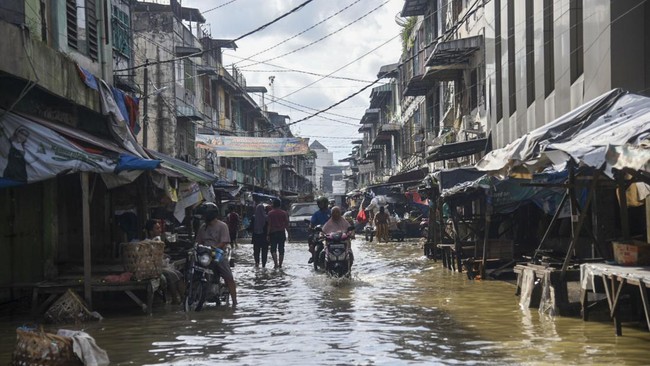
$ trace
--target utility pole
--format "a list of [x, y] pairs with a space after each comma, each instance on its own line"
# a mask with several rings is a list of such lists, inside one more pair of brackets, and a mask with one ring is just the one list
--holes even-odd
[[148, 64], [149, 62], [147, 58], [145, 61], [144, 74], [144, 88], [143, 93], [144, 91], [143, 108], [143, 147], [147, 149], [148, 129]]

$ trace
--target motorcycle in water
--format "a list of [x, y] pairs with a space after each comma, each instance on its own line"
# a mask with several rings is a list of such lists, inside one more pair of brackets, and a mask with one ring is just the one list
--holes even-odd
[[353, 261], [353, 256], [348, 242], [351, 237], [350, 233], [354, 231], [354, 227], [352, 225], [347, 232], [337, 232], [326, 234], [322, 234], [322, 228], [316, 227], [314, 230], [320, 234], [319, 238], [323, 248], [317, 252], [317, 259], [314, 264], [315, 269], [319, 268], [325, 271], [329, 275], [333, 277], [351, 277], [351, 268]]
[[376, 232], [375, 227], [369, 224], [367, 224], [364, 228], [363, 233], [364, 231], [365, 239], [366, 241], [371, 242], [372, 242]]
[[314, 248], [314, 252], [310, 263], [313, 263], [314, 270], [324, 270], [324, 263], [321, 259], [321, 253], [323, 252], [324, 246], [322, 230], [322, 226], [320, 224], [314, 228], [310, 229], [310, 233], [308, 239], [308, 244]]
[[224, 304], [228, 304], [230, 298], [230, 294], [224, 280], [219, 274], [217, 270], [216, 265], [222, 256], [226, 256], [231, 267], [233, 266], [230, 245], [224, 250], [196, 243], [187, 253], [187, 258], [185, 270], [186, 291], [183, 306], [185, 312], [196, 311], [200, 311], [206, 302], [213, 302], [219, 305]]

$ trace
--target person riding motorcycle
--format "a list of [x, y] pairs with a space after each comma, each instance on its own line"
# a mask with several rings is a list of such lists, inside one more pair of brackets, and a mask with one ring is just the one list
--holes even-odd
[[322, 228], [322, 231], [325, 235], [337, 232], [348, 233], [347, 247], [350, 252], [350, 264], [351, 266], [354, 259], [353, 254], [351, 248], [351, 241], [350, 239], [354, 238], [354, 230], [350, 230], [351, 224], [350, 226], [349, 222], [342, 217], [342, 213], [340, 207], [334, 206], [331, 210], [331, 217]]
[[218, 272], [224, 280], [229, 290], [231, 297], [233, 306], [237, 306], [236, 284], [230, 266], [228, 259], [223, 255], [223, 251], [230, 243], [230, 237], [228, 227], [224, 222], [219, 219], [220, 214], [218, 208], [214, 203], [209, 202], [203, 205], [200, 209], [205, 222], [199, 229], [195, 240], [200, 244], [204, 245], [208, 245], [216, 249], [217, 256], [215, 266]]
[[[319, 196], [316, 200], [319, 210], [312, 215], [310, 222], [310, 228], [313, 229], [317, 226], [323, 226], [330, 219], [331, 215], [331, 211], [328, 206], [329, 206], [329, 200], [324, 196]], [[315, 251], [315, 243], [311, 241], [309, 243], [309, 252], [312, 253], [308, 263], [313, 263], [314, 259]]]

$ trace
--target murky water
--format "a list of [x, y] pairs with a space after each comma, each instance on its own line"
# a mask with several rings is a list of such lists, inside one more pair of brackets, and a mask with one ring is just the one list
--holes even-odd
[[[236, 310], [213, 307], [188, 316], [173, 305], [159, 306], [151, 317], [135, 313], [127, 315], [110, 314], [100, 323], [86, 324], [85, 328], [108, 353], [114, 365], [201, 365], [224, 364], [250, 365], [273, 364], [289, 365], [326, 364], [615, 364], [647, 364], [650, 354], [650, 333], [630, 327], [623, 327], [623, 337], [615, 337], [610, 322], [586, 322], [571, 318], [550, 318], [519, 309], [512, 284], [495, 281], [469, 281], [464, 276], [442, 269], [440, 265], [422, 257], [420, 247], [414, 242], [380, 244], [355, 241], [354, 279], [336, 281], [314, 272], [307, 263], [306, 244], [288, 244], [284, 270], [254, 269], [252, 265], [252, 246], [240, 245], [235, 275], [238, 282], [240, 304]], [[14, 328], [22, 322], [14, 319], [0, 326], [0, 364], [8, 363], [15, 337]]]

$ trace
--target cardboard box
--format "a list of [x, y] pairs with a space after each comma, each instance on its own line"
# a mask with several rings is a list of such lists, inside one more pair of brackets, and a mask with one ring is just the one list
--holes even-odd
[[617, 264], [628, 266], [646, 266], [650, 265], [650, 244], [641, 241], [633, 240], [622, 242], [612, 242], [614, 255], [614, 258]]

